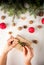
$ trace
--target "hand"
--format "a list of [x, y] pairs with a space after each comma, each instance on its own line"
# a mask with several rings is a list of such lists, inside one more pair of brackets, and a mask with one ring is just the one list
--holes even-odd
[[30, 63], [32, 58], [33, 58], [33, 49], [31, 47], [25, 46], [24, 48], [23, 46], [23, 51], [25, 62], [25, 63], [29, 64]]
[[11, 50], [18, 44], [18, 40], [16, 39], [12, 36], [11, 35], [10, 39], [8, 39], [7, 43], [4, 50], [4, 53], [7, 53]]

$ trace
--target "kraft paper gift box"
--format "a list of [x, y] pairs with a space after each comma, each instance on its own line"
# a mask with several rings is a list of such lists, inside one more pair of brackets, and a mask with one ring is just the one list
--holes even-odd
[[17, 35], [16, 38], [17, 39], [19, 40], [18, 43], [15, 48], [16, 48], [22, 51], [22, 46], [26, 46], [25, 45], [29, 47], [29, 45], [30, 47], [32, 43], [26, 39], [19, 35]]

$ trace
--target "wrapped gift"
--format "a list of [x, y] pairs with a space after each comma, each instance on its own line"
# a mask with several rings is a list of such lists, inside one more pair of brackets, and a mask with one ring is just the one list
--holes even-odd
[[17, 34], [16, 39], [18, 39], [18, 45], [16, 45], [16, 48], [22, 51], [22, 47], [24, 46], [28, 46], [29, 47], [32, 43], [26, 39], [19, 35], [18, 36]]

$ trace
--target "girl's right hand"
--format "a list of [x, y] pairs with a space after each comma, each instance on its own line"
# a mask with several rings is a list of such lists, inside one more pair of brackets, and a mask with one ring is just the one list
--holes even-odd
[[33, 49], [30, 47], [27, 46], [23, 47], [23, 49], [24, 59], [25, 63], [29, 64], [31, 61], [34, 55], [33, 53]]

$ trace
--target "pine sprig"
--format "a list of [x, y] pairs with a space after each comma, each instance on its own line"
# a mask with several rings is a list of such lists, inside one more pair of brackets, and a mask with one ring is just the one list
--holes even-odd
[[1, 10], [3, 10], [7, 12], [8, 12], [8, 13], [10, 16], [15, 15], [20, 15], [22, 13], [26, 13], [24, 12], [29, 11], [31, 15], [32, 14], [36, 14], [38, 10], [39, 11], [41, 7], [43, 10], [44, 8], [42, 7], [44, 7], [43, 3], [44, 4], [43, 0], [1, 0], [0, 3], [1, 8], [2, 6]]
[[26, 43], [24, 42], [18, 41], [18, 43], [22, 46], [26, 46]]

